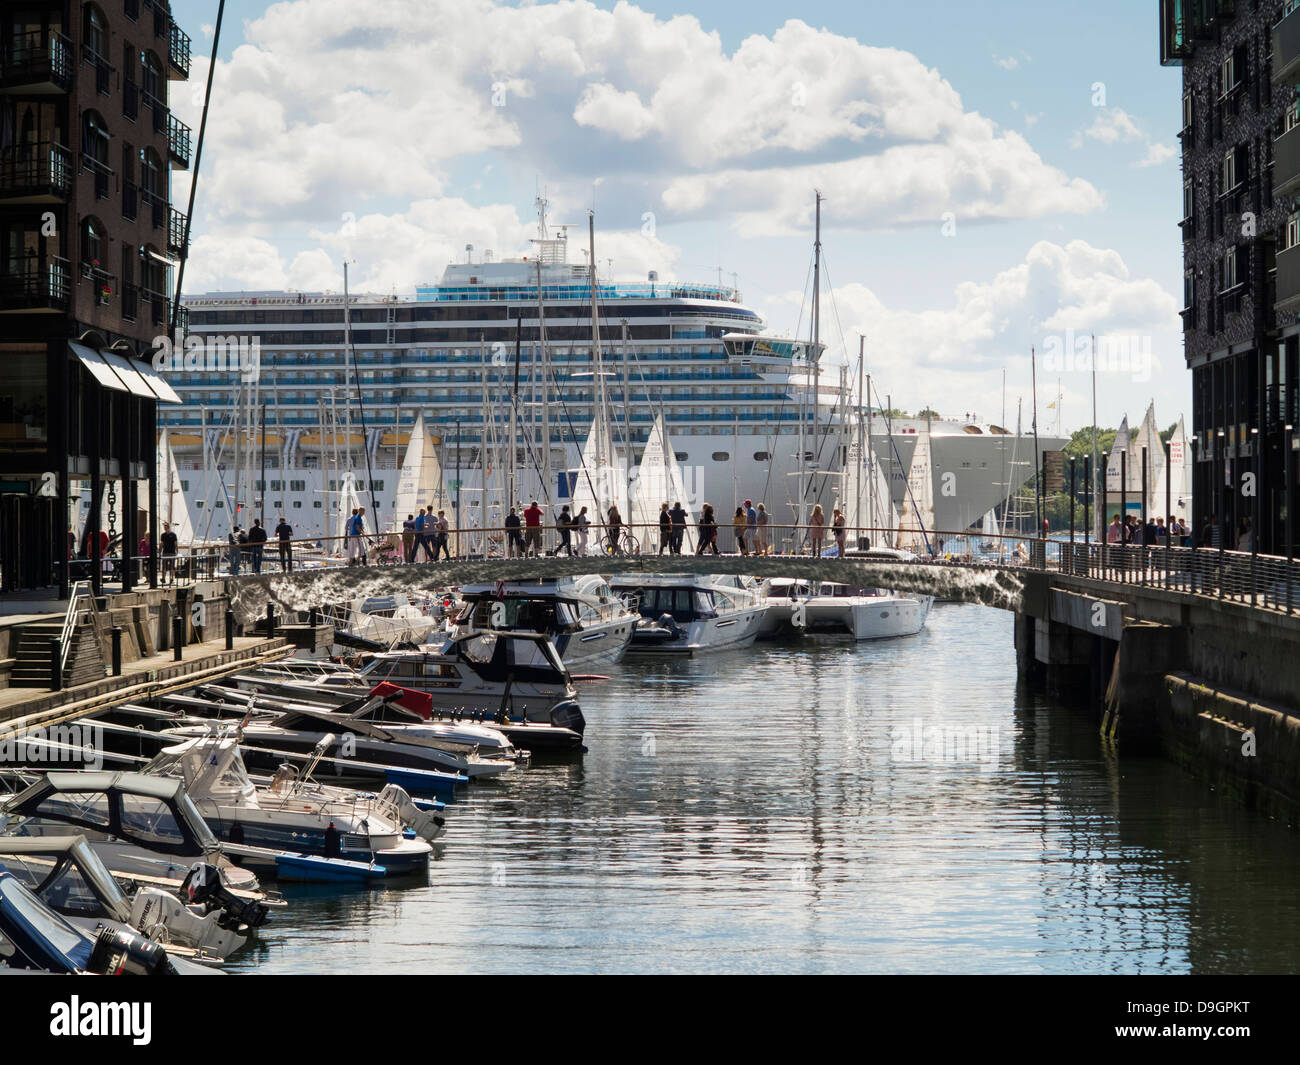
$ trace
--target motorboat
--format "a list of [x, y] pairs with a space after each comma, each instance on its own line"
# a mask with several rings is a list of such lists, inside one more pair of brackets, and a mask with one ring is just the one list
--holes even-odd
[[615, 664], [623, 659], [639, 617], [624, 601], [616, 596], [604, 578], [596, 574], [571, 577], [475, 584], [462, 587], [458, 592], [462, 605], [452, 625], [452, 633], [467, 635], [486, 630], [530, 631], [549, 637], [562, 661], [571, 671]]
[[688, 655], [746, 647], [754, 642], [764, 622], [769, 604], [750, 581], [736, 576], [625, 574], [611, 579], [611, 587], [617, 595], [627, 595], [641, 616], [629, 648], [629, 652]]
[[[232, 696], [242, 698], [246, 720], [241, 727], [243, 749], [257, 767], [265, 767], [281, 751], [318, 758], [333, 751], [343, 763], [350, 757], [393, 766], [455, 773], [476, 781], [511, 772], [519, 765], [527, 764], [528, 754], [515, 748], [507, 735], [499, 729], [474, 722], [432, 722], [398, 705], [393, 697], [377, 687], [377, 693], [337, 706], [231, 691]], [[190, 724], [165, 730], [166, 734], [182, 739], [206, 735], [210, 725]], [[266, 717], [251, 716], [261, 709], [269, 712]]]
[[374, 881], [390, 875], [381, 864], [315, 855], [304, 851], [283, 851], [218, 840], [186, 792], [183, 781], [123, 772], [48, 772], [0, 804], [0, 831], [26, 836], [67, 834], [67, 825], [84, 832], [96, 852], [116, 877], [145, 875], [156, 879], [179, 878], [181, 886], [197, 859], [219, 871], [224, 887], [240, 898], [260, 888], [255, 873], [304, 882]]
[[0, 969], [69, 975], [186, 975], [214, 973], [213, 967], [173, 956], [160, 944], [118, 924], [104, 923], [93, 932], [83, 929], [48, 906], [14, 874], [0, 865]]
[[760, 635], [769, 637], [791, 632], [824, 633], [845, 633], [860, 641], [916, 635], [923, 628], [933, 602], [933, 597], [898, 593], [879, 588], [851, 586], [837, 582], [783, 578], [772, 578], [763, 582], [762, 589], [770, 605]]
[[[391, 785], [378, 795], [324, 786], [311, 779], [312, 765], [302, 773], [290, 765], [282, 766], [269, 786], [256, 786], [249, 777], [241, 754], [239, 726], [210, 731], [209, 735], [185, 740], [163, 750], [140, 771], [146, 775], [180, 780], [218, 838], [230, 842], [277, 849], [289, 849], [381, 865], [393, 876], [424, 867], [432, 850], [427, 842], [442, 833], [444, 819], [434, 811], [420, 808], [401, 788]], [[417, 838], [405, 839], [402, 829], [410, 828]]]
[[330, 673], [308, 681], [281, 678], [256, 669], [230, 678], [228, 682], [244, 690], [308, 702], [319, 700], [342, 706], [367, 697], [382, 682], [429, 695], [432, 718], [491, 722], [517, 746], [528, 751], [581, 749], [585, 723], [570, 672], [546, 634], [511, 630], [493, 630], [451, 635], [440, 648], [376, 653], [354, 674]]
[[421, 645], [443, 624], [443, 613], [440, 600], [436, 607], [431, 599], [419, 605], [400, 592], [356, 599], [336, 607], [326, 607], [324, 615], [335, 623], [336, 632], [343, 633], [387, 647], [395, 645]]
[[171, 954], [220, 963], [245, 944], [253, 929], [265, 923], [270, 910], [265, 903], [238, 898], [223, 887], [218, 869], [197, 862], [177, 893], [150, 886], [137, 887], [129, 896], [82, 835], [0, 836], [0, 863], [47, 905], [92, 936], [104, 927], [123, 929], [165, 945]]

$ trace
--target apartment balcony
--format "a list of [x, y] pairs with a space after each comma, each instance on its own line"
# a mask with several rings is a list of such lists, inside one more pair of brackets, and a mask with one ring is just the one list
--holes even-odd
[[191, 52], [191, 38], [178, 27], [174, 20], [169, 19], [168, 78], [172, 80], [187, 80], [190, 74]]
[[167, 226], [167, 214], [169, 207], [167, 201], [148, 189], [141, 189], [139, 196], [141, 204], [148, 210], [152, 228], [162, 230]]
[[29, 255], [24, 259], [0, 265], [0, 313], [64, 313], [69, 307], [71, 269], [67, 260], [59, 257]]
[[82, 54], [83, 62], [94, 71], [96, 91], [99, 95], [107, 96], [111, 95], [111, 76], [113, 68], [109, 62], [87, 45], [83, 45]]
[[71, 190], [73, 178], [72, 152], [66, 147], [52, 141], [32, 144], [19, 144], [0, 150], [0, 203], [15, 205], [22, 204], [44, 204], [65, 202]]
[[1300, 310], [1300, 245], [1277, 252], [1276, 261], [1276, 285], [1275, 308], [1280, 314]]
[[1274, 143], [1273, 194], [1276, 199], [1294, 196], [1300, 191], [1300, 124], [1277, 137]]
[[169, 217], [167, 247], [170, 252], [182, 257], [186, 254], [186, 233], [187, 219], [186, 215], [169, 206]]
[[40, 95], [69, 92], [73, 82], [75, 67], [73, 46], [68, 38], [54, 31], [35, 30], [13, 36], [6, 43], [0, 68], [0, 92], [19, 93], [26, 95]]
[[113, 173], [111, 168], [87, 155], [83, 154], [81, 158], [82, 169], [92, 174], [94, 178], [94, 191], [96, 200], [108, 198], [109, 194], [110, 179]]
[[141, 298], [140, 317], [148, 321], [154, 326], [167, 326], [170, 307], [170, 300], [163, 294], [154, 290], [143, 289], [140, 294]]
[[168, 141], [170, 158], [177, 167], [183, 169], [189, 169], [191, 157], [191, 128], [169, 113], [168, 118]]
[[1300, 5], [1293, 0], [1285, 6], [1283, 16], [1272, 28], [1272, 81], [1280, 86], [1293, 86], [1300, 83]]

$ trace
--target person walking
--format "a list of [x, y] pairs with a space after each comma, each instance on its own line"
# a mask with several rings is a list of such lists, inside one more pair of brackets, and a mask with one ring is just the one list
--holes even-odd
[[408, 563], [414, 562], [415, 546], [415, 515], [409, 515], [403, 523], [402, 529], [403, 559]]
[[719, 553], [716, 542], [717, 536], [717, 525], [712, 504], [704, 503], [699, 524], [699, 543], [695, 554], [702, 555], [710, 548], [715, 556]]
[[292, 572], [292, 544], [293, 530], [282, 514], [276, 527], [275, 532], [278, 541], [279, 561], [282, 573]]
[[770, 546], [768, 540], [768, 526], [770, 517], [764, 504], [760, 502], [756, 510], [754, 540], [756, 554], [765, 555], [770, 554]]
[[354, 509], [345, 528], [349, 554], [348, 565], [368, 565], [364, 542], [365, 527], [364, 516], [364, 507]]
[[530, 552], [536, 557], [540, 557], [543, 547], [542, 531], [541, 524], [543, 513], [536, 499], [533, 499], [530, 506], [524, 510], [526, 555]]
[[557, 528], [559, 535], [559, 545], [556, 551], [556, 558], [563, 550], [569, 558], [573, 557], [573, 551], [571, 541], [571, 534], [573, 521], [568, 504], [562, 506], [561, 512], [557, 520]]
[[449, 537], [450, 527], [444, 511], [438, 510], [435, 526], [434, 562], [439, 561], [439, 551], [449, 561], [453, 560], [449, 550]]
[[745, 538], [747, 530], [747, 523], [744, 508], [737, 506], [732, 523], [737, 552], [742, 555], [748, 554]]
[[577, 543], [577, 553], [581, 556], [586, 556], [588, 548], [589, 533], [591, 522], [587, 514], [587, 507], [583, 505], [573, 521], [576, 527]]
[[809, 523], [809, 532], [813, 557], [820, 557], [824, 540], [825, 524], [824, 513], [820, 504], [816, 504], [810, 516]]
[[162, 575], [165, 583], [175, 583], [176, 561], [179, 546], [177, 534], [172, 530], [170, 523], [164, 523], [163, 531], [160, 537], [162, 568]]
[[833, 512], [832, 529], [837, 551], [837, 557], [844, 557], [846, 544], [846, 518], [839, 508], [835, 508]]
[[671, 552], [675, 555], [681, 555], [688, 516], [680, 501], [675, 501], [669, 512], [672, 524]]
[[615, 555], [621, 551], [623, 540], [623, 521], [617, 505], [611, 505], [607, 513], [608, 540], [610, 553]]
[[758, 554], [757, 542], [757, 513], [751, 500], [747, 499], [744, 502], [747, 529], [746, 533], [747, 543], [753, 554]]
[[241, 555], [241, 540], [243, 536], [240, 527], [235, 525], [228, 535], [229, 552], [228, 557], [231, 576], [238, 576], [240, 571]]
[[249, 547], [252, 570], [253, 574], [261, 574], [264, 546], [267, 540], [267, 533], [261, 522], [261, 518], [254, 518], [253, 527], [248, 531]]
[[515, 508], [511, 507], [508, 515], [504, 521], [507, 539], [506, 550], [507, 557], [522, 557], [524, 553], [524, 542], [520, 529], [522, 524]]
[[667, 550], [671, 551], [672, 532], [673, 522], [668, 503], [663, 501], [658, 517], [659, 529], [659, 545], [657, 554], [661, 555]]

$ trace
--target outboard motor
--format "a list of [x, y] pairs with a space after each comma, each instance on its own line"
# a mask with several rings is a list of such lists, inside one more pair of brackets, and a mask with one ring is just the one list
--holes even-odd
[[552, 707], [550, 715], [551, 726], [569, 729], [581, 735], [585, 733], [585, 719], [576, 700], [567, 700], [558, 703]]
[[97, 934], [86, 969], [90, 972], [103, 975], [175, 975], [176, 971], [163, 947], [152, 941], [123, 929], [104, 927]]
[[445, 819], [431, 809], [422, 809], [411, 797], [406, 790], [395, 784], [389, 783], [379, 794], [378, 799], [393, 806], [401, 823], [415, 832], [417, 836], [431, 842], [441, 834], [445, 825]]
[[265, 924], [269, 915], [269, 908], [263, 903], [249, 899], [242, 899], [235, 895], [224, 885], [219, 868], [206, 863], [196, 862], [181, 884], [180, 893], [182, 899], [203, 906], [205, 915], [217, 911], [221, 911], [218, 921], [220, 927], [237, 931], [243, 926], [254, 929]]

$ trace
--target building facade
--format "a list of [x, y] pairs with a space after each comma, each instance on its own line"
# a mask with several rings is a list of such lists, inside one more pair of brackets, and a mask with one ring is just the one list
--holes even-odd
[[1300, 352], [1300, 227], [1295, 206], [1300, 187], [1300, 136], [1296, 86], [1300, 79], [1300, 3], [1259, 0], [1160, 0], [1161, 64], [1182, 67], [1182, 238], [1184, 253], [1183, 323], [1186, 361], [1193, 375], [1194, 522], [1199, 530], [1215, 515], [1230, 528], [1228, 547], [1245, 520], [1252, 526], [1258, 551], [1283, 555], [1294, 540], [1289, 513], [1296, 488], [1297, 357]]
[[[170, 86], [189, 77], [190, 39], [174, 24], [167, 0], [17, 0], [0, 6], [0, 594], [61, 585], [82, 576], [99, 583], [101, 527], [110, 537], [109, 554], [137, 555], [156, 480], [156, 405], [176, 397], [147, 362], [153, 340], [170, 326], [172, 272], [185, 240], [185, 219], [171, 204], [171, 168], [189, 166], [191, 133], [168, 109]], [[123, 566], [125, 584], [140, 579], [138, 568]]]

